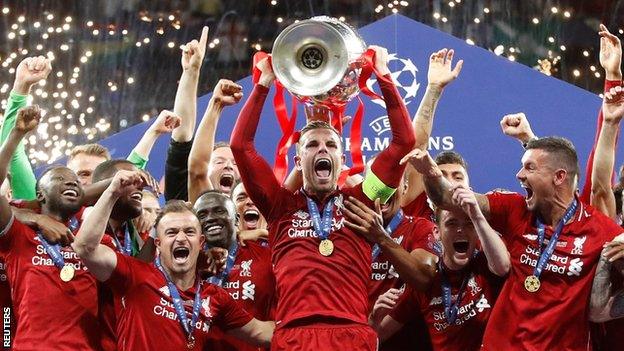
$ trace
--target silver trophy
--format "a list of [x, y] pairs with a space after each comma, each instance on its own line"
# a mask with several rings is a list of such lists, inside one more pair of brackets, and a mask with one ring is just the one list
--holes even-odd
[[329, 108], [343, 106], [359, 92], [358, 80], [362, 65], [361, 55], [366, 51], [366, 45], [355, 29], [343, 22], [337, 19], [325, 16], [318, 16], [289, 25], [279, 34], [274, 43], [272, 53], [272, 62], [274, 73], [283, 86], [308, 106], [325, 107]]

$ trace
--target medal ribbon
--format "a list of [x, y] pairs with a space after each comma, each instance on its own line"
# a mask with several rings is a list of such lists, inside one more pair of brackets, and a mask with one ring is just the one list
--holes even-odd
[[221, 286], [227, 279], [232, 268], [233, 268], [239, 246], [237, 240], [233, 240], [233, 242], [230, 246], [228, 250], [228, 255], [225, 268], [219, 275], [213, 276], [208, 279], [209, 282], [215, 285]]
[[563, 217], [558, 224], [550, 239], [548, 244], [544, 251], [541, 251], [545, 237], [545, 225], [537, 218], [538, 236], [538, 244], [540, 252], [539, 260], [534, 270], [533, 275], [539, 278], [548, 261], [553, 253], [560, 234], [566, 222], [570, 220], [574, 214], [578, 205], [576, 198], [573, 202], [567, 209]]
[[[399, 210], [392, 219], [388, 225], [385, 229], [388, 237], [391, 237], [392, 234], [404, 217], [404, 213], [400, 208]], [[373, 261], [377, 258], [380, 253], [381, 249], [380, 249], [379, 245], [375, 244], [372, 251], [372, 259]]]
[[[442, 258], [440, 257], [438, 264], [439, 270], [441, 275], [442, 289], [445, 316], [449, 325], [453, 325], [456, 320], [458, 316], [459, 307], [464, 296], [466, 291], [467, 282], [468, 282], [472, 274], [464, 274], [464, 278], [461, 285], [457, 295], [457, 299], [452, 303], [452, 291], [450, 282], [447, 277], [445, 272]], [[467, 267], [470, 269], [470, 266]]]
[[194, 340], [192, 334], [199, 317], [201, 306], [201, 297], [200, 284], [201, 280], [197, 279], [196, 291], [193, 305], [192, 318], [189, 323], [178, 289], [169, 276], [163, 268], [158, 256], [153, 262], [165, 278], [176, 313], [184, 331], [186, 334], [189, 341]]
[[[61, 253], [60, 244], [50, 244], [45, 238], [42, 234], [41, 231], [37, 231], [36, 233], [41, 243], [46, 251], [48, 255], [52, 260], [55, 265], [60, 269], [61, 269], [65, 266], [65, 262], [62, 254]], [[71, 217], [68, 228], [73, 232], [77, 229], [79, 225], [78, 221], [75, 217]]]
[[335, 198], [329, 199], [324, 209], [323, 213], [323, 217], [321, 218], [319, 210], [315, 202], [310, 197], [306, 196], [307, 203], [309, 212], [311, 216], [313, 227], [315, 232], [322, 241], [328, 238], [331, 231], [333, 215], [333, 209]]
[[112, 235], [115, 242], [116, 246], [121, 253], [127, 256], [132, 256], [132, 241], [129, 228], [129, 224], [125, 221], [122, 225], [122, 229], [124, 230], [124, 245], [122, 246], [116, 234]]

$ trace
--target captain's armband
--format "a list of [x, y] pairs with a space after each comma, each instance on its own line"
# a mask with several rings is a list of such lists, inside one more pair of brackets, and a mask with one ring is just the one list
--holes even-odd
[[362, 183], [362, 188], [363, 192], [370, 200], [375, 201], [375, 199], [379, 198], [382, 204], [386, 203], [396, 190], [395, 188], [392, 188], [383, 183], [373, 172], [369, 170], [366, 174], [364, 179]]

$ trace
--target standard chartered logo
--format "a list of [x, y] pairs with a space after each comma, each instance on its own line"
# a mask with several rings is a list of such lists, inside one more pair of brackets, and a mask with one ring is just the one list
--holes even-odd
[[254, 284], [250, 281], [246, 281], [242, 286], [243, 290], [242, 291], [242, 297], [243, 301], [248, 299], [253, 301], [254, 300], [255, 292], [255, 284]]
[[580, 274], [582, 270], [583, 263], [581, 259], [579, 258], [575, 258], [570, 261], [570, 263], [569, 270], [567, 274], [569, 276], [580, 276]]

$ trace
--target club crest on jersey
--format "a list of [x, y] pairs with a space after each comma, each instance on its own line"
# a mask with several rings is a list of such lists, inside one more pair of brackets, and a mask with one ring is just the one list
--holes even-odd
[[202, 302], [202, 307], [203, 313], [206, 318], [212, 318], [212, 315], [210, 311], [210, 297], [206, 297]]
[[571, 254], [576, 255], [582, 255], [583, 253], [583, 247], [586, 240], [587, 239], [586, 236], [581, 236], [583, 237], [578, 237], [574, 239], [574, 247], [571, 252]]
[[310, 216], [308, 212], [302, 210], [298, 210], [298, 211], [294, 213], [294, 216], [300, 219], [305, 220], [309, 218]]
[[253, 259], [249, 259], [251, 260], [243, 261], [242, 261], [240, 266], [241, 268], [239, 275], [243, 277], [251, 277], [251, 266], [253, 262]]
[[472, 295], [476, 295], [478, 293], [482, 290], [481, 288], [476, 281], [474, 275], [472, 276], [471, 276], [467, 284], [470, 289], [471, 289], [471, 293]]

